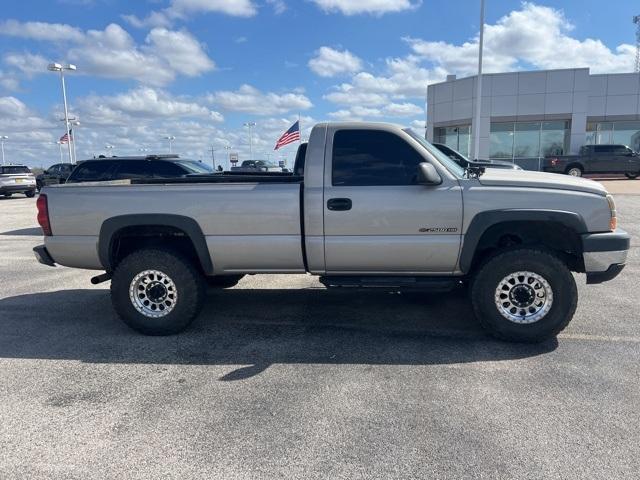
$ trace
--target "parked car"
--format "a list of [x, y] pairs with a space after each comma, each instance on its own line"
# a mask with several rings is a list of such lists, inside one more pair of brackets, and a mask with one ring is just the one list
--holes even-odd
[[247, 160], [243, 161], [240, 167], [232, 167], [231, 170], [233, 172], [282, 172], [283, 168], [276, 164], [267, 161], [261, 160]]
[[10, 197], [15, 193], [20, 193], [25, 195], [30, 198], [34, 197], [36, 192], [36, 181], [34, 176], [29, 167], [22, 165], [5, 165], [0, 167], [0, 194], [6, 197]]
[[640, 176], [640, 159], [639, 154], [626, 145], [616, 144], [608, 144], [604, 145], [586, 145], [581, 147], [579, 155], [552, 156], [545, 158], [543, 165], [543, 171], [547, 172], [560, 173], [579, 177], [585, 174], [624, 174], [630, 179], [634, 179]]
[[521, 167], [512, 162], [480, 159], [475, 161], [470, 160], [459, 152], [444, 144], [438, 143], [433, 143], [432, 145], [439, 149], [443, 153], [460, 165], [461, 167], [466, 168], [470, 166], [477, 165], [487, 168], [497, 168], [517, 170], [522, 170]]
[[489, 169], [471, 174], [410, 129], [378, 123], [320, 123], [312, 129], [303, 162], [298, 161], [293, 173], [244, 175], [225, 174], [171, 179], [141, 179], [122, 184], [70, 184], [46, 187], [38, 200], [38, 217], [46, 242], [34, 249], [40, 263], [105, 271], [92, 279], [93, 284], [111, 280], [111, 299], [116, 312], [130, 327], [145, 334], [166, 335], [183, 331], [199, 313], [204, 302], [206, 278], [221, 286], [233, 285], [243, 274], [312, 273], [328, 288], [418, 289], [439, 292], [456, 288], [463, 282], [468, 284], [474, 312], [487, 331], [502, 339], [526, 342], [540, 341], [556, 335], [567, 326], [577, 307], [578, 295], [573, 272], [586, 273], [587, 284], [604, 282], [617, 276], [625, 266], [631, 236], [618, 229], [615, 202], [602, 185], [594, 181], [536, 172]]
[[40, 174], [36, 176], [36, 182], [37, 190], [40, 191], [44, 186], [60, 184], [64, 184], [76, 165], [69, 163], [59, 163], [51, 166]]
[[114, 157], [81, 161], [68, 178], [66, 183], [74, 183], [104, 181], [128, 179], [150, 179], [182, 177], [188, 175], [204, 175], [214, 173], [213, 169], [207, 164], [198, 161], [183, 159], [176, 155], [151, 155], [142, 157]]

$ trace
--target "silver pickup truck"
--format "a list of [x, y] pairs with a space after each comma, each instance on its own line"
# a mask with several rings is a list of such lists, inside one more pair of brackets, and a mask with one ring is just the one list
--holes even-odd
[[572, 272], [586, 273], [587, 284], [613, 279], [625, 265], [631, 237], [618, 228], [614, 200], [601, 185], [593, 181], [545, 173], [479, 168], [463, 169], [414, 132], [393, 125], [369, 123], [324, 123], [314, 126], [308, 143], [300, 146], [294, 172], [256, 175], [226, 174], [166, 180], [125, 181], [46, 187], [38, 200], [38, 219], [45, 235], [45, 244], [35, 248], [36, 257], [44, 264], [105, 271], [92, 282], [110, 281], [114, 309], [129, 326], [144, 334], [167, 335], [183, 331], [200, 312], [208, 283], [222, 287], [232, 286], [245, 274], [312, 273], [327, 287], [374, 288], [392, 290], [415, 289], [438, 291], [467, 286], [476, 316], [489, 333], [506, 340], [532, 342], [555, 336], [570, 322], [577, 305], [577, 287]]

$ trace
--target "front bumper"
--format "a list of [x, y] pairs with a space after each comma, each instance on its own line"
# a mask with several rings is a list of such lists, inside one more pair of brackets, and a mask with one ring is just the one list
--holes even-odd
[[44, 245], [40, 245], [33, 248], [34, 254], [39, 263], [49, 266], [53, 267], [57, 266]]
[[582, 235], [583, 253], [583, 257], [588, 284], [601, 283], [615, 278], [624, 268], [630, 246], [630, 236], [624, 230], [618, 229], [612, 232]]

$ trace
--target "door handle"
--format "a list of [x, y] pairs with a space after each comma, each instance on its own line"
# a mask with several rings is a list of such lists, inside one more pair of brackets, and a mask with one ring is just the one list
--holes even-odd
[[327, 201], [327, 209], [334, 211], [346, 211], [352, 209], [352, 203], [351, 199], [345, 198], [332, 198]]

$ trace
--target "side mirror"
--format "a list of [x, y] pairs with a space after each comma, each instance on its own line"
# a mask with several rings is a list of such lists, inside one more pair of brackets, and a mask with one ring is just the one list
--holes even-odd
[[419, 180], [419, 183], [426, 185], [439, 185], [443, 182], [441, 177], [433, 165], [427, 162], [423, 162], [419, 164], [419, 172], [418, 176]]
[[50, 173], [47, 171], [49, 170], [45, 170], [41, 173], [46, 174]]

